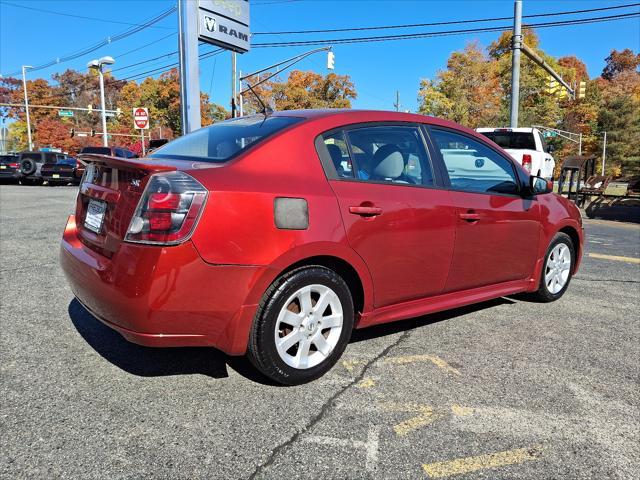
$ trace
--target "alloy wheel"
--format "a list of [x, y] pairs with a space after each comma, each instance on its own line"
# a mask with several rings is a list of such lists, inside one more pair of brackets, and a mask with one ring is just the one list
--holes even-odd
[[554, 295], [558, 294], [566, 285], [569, 278], [571, 267], [571, 252], [568, 246], [563, 243], [558, 243], [551, 251], [548, 256], [546, 263], [545, 274], [545, 284], [549, 292]]
[[319, 283], [302, 287], [290, 296], [279, 313], [275, 327], [275, 345], [279, 356], [288, 365], [297, 369], [306, 369], [311, 368], [319, 364], [329, 357], [339, 341], [343, 324], [343, 311], [339, 296], [330, 288]]

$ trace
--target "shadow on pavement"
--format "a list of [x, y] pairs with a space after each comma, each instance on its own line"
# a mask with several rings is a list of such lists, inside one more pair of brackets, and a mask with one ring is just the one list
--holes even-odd
[[118, 333], [100, 322], [75, 299], [70, 302], [68, 309], [69, 316], [76, 329], [85, 341], [104, 358], [111, 363], [125, 371], [134, 375], [148, 377], [190, 374], [201, 374], [216, 378], [228, 378], [227, 365], [241, 375], [255, 382], [266, 384], [273, 384], [254, 369], [244, 357], [231, 357], [216, 349], [203, 347], [183, 348], [156, 348], [140, 346], [127, 341]]
[[[75, 299], [70, 302], [68, 309], [69, 316], [76, 329], [85, 341], [105, 359], [121, 369], [133, 375], [148, 377], [191, 374], [201, 374], [216, 378], [228, 378], [227, 366], [231, 368], [247, 379], [265, 385], [280, 386], [258, 372], [245, 357], [231, 357], [216, 349], [203, 347], [157, 348], [140, 346], [127, 341], [118, 333], [100, 322]], [[503, 304], [514, 304], [514, 300], [499, 298], [490, 301], [402, 321], [374, 326], [353, 332], [349, 343], [354, 343], [410, 330]]]

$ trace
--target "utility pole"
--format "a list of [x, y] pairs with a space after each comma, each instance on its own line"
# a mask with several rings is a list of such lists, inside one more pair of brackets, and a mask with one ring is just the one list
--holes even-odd
[[607, 137], [607, 133], [605, 130], [604, 135], [603, 144], [602, 163], [602, 174], [604, 177], [605, 173], [605, 167], [606, 153]]
[[236, 58], [236, 52], [231, 52], [231, 61], [232, 73], [231, 77], [232, 81], [232, 89], [231, 108], [232, 118], [236, 118], [236, 113], [237, 83]]
[[396, 108], [396, 112], [399, 112], [400, 110], [400, 101], [399, 92], [397, 89], [396, 94], [396, 101], [394, 104], [395, 110]]
[[580, 133], [579, 136], [579, 150], [578, 155], [581, 156], [582, 154], [582, 133]]
[[33, 150], [33, 145], [31, 132], [30, 121], [29, 107], [28, 100], [27, 88], [26, 77], [26, 69], [34, 67], [30, 66], [22, 66], [23, 87], [25, 103], [26, 120], [27, 124], [28, 148], [30, 151]]
[[522, 38], [521, 28], [522, 22], [522, 0], [515, 0], [514, 7], [514, 22], [512, 44], [512, 70], [511, 93], [510, 128], [517, 128], [518, 124], [519, 102], [520, 70], [520, 61]]
[[186, 134], [201, 128], [198, 50], [198, 2], [191, 0], [178, 0], [179, 48], [181, 118], [182, 134]]
[[[240, 91], [238, 95], [239, 107], [239, 116], [242, 117], [244, 116], [243, 107], [243, 102], [242, 85], [240, 81], [238, 86]], [[238, 77], [242, 79], [242, 71], [238, 71]]]

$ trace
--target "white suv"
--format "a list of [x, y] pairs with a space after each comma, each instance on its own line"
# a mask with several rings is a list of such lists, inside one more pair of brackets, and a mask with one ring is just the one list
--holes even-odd
[[552, 180], [555, 165], [555, 161], [552, 155], [549, 153], [553, 151], [552, 146], [546, 144], [542, 134], [538, 129], [530, 127], [524, 128], [478, 128], [475, 130], [485, 136], [500, 146], [514, 158], [520, 164], [533, 175], [538, 175]]

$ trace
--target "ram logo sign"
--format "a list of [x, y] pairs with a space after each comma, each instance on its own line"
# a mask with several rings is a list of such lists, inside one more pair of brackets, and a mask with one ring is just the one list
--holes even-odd
[[199, 24], [198, 33], [199, 40], [241, 53], [248, 51], [250, 47], [249, 12], [249, 2], [245, 0], [199, 0], [198, 7], [198, 20]]

